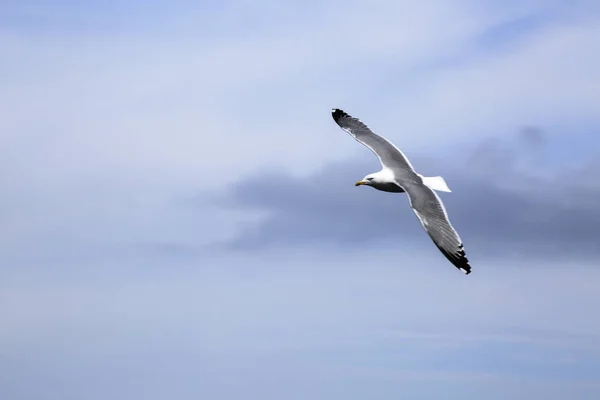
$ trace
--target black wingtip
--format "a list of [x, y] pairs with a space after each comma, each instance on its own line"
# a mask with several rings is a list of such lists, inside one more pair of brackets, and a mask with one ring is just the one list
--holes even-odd
[[348, 114], [342, 110], [340, 109], [334, 108], [336, 109], [332, 109], [332, 116], [333, 118], [336, 123], [343, 117], [348, 116]]
[[458, 258], [458, 263], [460, 264], [455, 264], [460, 271], [467, 275], [471, 273], [471, 267], [469, 263], [469, 261], [465, 254], [464, 245], [461, 243], [459, 247]]
[[460, 271], [466, 275], [469, 275], [471, 272], [471, 267], [468, 258], [467, 258], [462, 244], [459, 245], [459, 250], [456, 252], [449, 252], [445, 250], [445, 249], [434, 242], [443, 255]]
[[456, 263], [455, 266], [462, 272], [466, 275], [469, 275], [471, 272], [471, 267], [467, 258], [463, 256], [463, 258]]
[[458, 270], [468, 276], [471, 272], [471, 267], [468, 260], [465, 256], [464, 258], [460, 259], [454, 259], [450, 258], [450, 260], [455, 266]]

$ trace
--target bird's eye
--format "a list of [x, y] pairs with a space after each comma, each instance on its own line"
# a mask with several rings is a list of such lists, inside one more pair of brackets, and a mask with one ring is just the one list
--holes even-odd
[[368, 179], [366, 180], [370, 181], [374, 179], [373, 177], [366, 178]]

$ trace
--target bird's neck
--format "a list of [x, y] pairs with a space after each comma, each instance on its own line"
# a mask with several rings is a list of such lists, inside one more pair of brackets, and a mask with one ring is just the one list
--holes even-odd
[[376, 181], [377, 181], [382, 184], [391, 184], [395, 183], [395, 177], [392, 171], [388, 169], [382, 169], [382, 170], [376, 173], [375, 176]]

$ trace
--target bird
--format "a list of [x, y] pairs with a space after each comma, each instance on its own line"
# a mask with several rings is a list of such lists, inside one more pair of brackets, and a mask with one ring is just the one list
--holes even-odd
[[451, 192], [445, 181], [441, 176], [427, 177], [417, 173], [406, 156], [393, 144], [385, 138], [375, 133], [361, 121], [340, 109], [332, 108], [332, 118], [340, 128], [348, 133], [357, 141], [372, 151], [378, 158], [381, 164], [381, 170], [367, 175], [356, 183], [355, 186], [368, 186], [381, 191], [395, 193], [406, 193], [409, 199], [410, 206], [425, 230], [436, 246], [447, 259], [458, 269], [467, 275], [471, 273], [471, 267], [465, 253], [463, 242], [451, 223], [444, 205], [436, 191]]

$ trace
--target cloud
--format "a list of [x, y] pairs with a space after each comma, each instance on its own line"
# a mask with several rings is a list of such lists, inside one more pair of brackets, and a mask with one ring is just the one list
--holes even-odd
[[[410, 146], [421, 146], [432, 140], [450, 140], [488, 125], [513, 122], [517, 118], [537, 122], [537, 110], [558, 116], [568, 104], [580, 104], [576, 109], [569, 108], [570, 115], [597, 115], [585, 105], [598, 104], [592, 82], [596, 81], [595, 58], [585, 51], [585, 42], [595, 43], [598, 35], [594, 24], [544, 26], [546, 30], [528, 29], [512, 41], [515, 49], [508, 54], [488, 45], [485, 52], [470, 43], [492, 29], [530, 15], [545, 15], [534, 1], [497, 9], [491, 2], [474, 7], [472, 2], [380, 3], [376, 8], [349, 2], [311, 3], [308, 13], [304, 4], [295, 3], [288, 9], [266, 1], [252, 6], [242, 3], [176, 14], [185, 21], [201, 14], [203, 20], [213, 21], [208, 28], [198, 22], [195, 30], [152, 36], [147, 27], [121, 31], [119, 35], [93, 30], [74, 37], [34, 35], [31, 31], [11, 30], [1, 36], [10, 62], [3, 65], [2, 126], [13, 166], [20, 176], [43, 174], [51, 181], [92, 174], [107, 174], [137, 178], [152, 170], [154, 180], [195, 182], [213, 169], [222, 171], [223, 179], [233, 180], [238, 168], [257, 168], [264, 162], [281, 163], [301, 171], [312, 167], [315, 155], [327, 160], [336, 142], [321, 140], [330, 107], [359, 107], [384, 126], [395, 126], [399, 114]], [[252, 24], [244, 17], [251, 8], [265, 19], [264, 24]], [[287, 147], [276, 153], [269, 146], [285, 132]], [[30, 159], [55, 166], [45, 171], [35, 167]], [[554, 59], [583, 59], [586, 63], [556, 63]], [[348, 153], [349, 146], [333, 151], [333, 158]], [[298, 22], [290, 23], [288, 15], [296, 15]], [[386, 107], [372, 106], [376, 98]], [[442, 63], [447, 57], [461, 62]], [[152, 16], [162, 22], [162, 12]], [[310, 144], [320, 139], [323, 147]]]
[[[552, 128], [553, 117], [595, 122], [597, 100], [595, 59], [583, 44], [598, 42], [593, 12], [581, 16], [581, 5], [542, 5], [533, 1], [499, 7], [493, 2], [378, 3], [376, 8], [355, 2], [291, 3], [285, 7], [266, 1], [254, 4], [237, 2], [209, 8], [145, 7], [133, 24], [117, 29], [115, 23], [131, 14], [121, 8], [97, 10], [78, 6], [51, 9], [42, 1], [31, 7], [12, 5], [4, 10], [13, 22], [0, 35], [7, 62], [2, 64], [0, 104], [0, 158], [4, 229], [1, 236], [11, 243], [8, 258], [19, 265], [35, 265], [26, 249], [34, 245], [52, 247], [52, 258], [38, 251], [38, 259], [56, 259], [76, 242], [93, 249], [84, 254], [120, 253], [112, 246], [129, 248], [131, 243], [190, 244], [192, 238], [225, 235], [238, 218], [223, 213], [213, 218], [214, 209], [182, 210], [175, 200], [203, 190], [203, 196], [273, 165], [290, 170], [294, 177], [317, 173], [330, 163], [342, 162], [358, 151], [354, 143], [336, 134], [328, 113], [331, 107], [342, 107], [359, 114], [380, 132], [402, 132], [403, 148], [417, 155], [435, 141], [440, 149], [477, 136], [498, 134], [527, 123]], [[82, 20], [94, 27], [77, 35], [71, 34]], [[510, 51], [490, 44], [490, 36], [510, 46]], [[216, 219], [224, 222], [209, 229], [202, 222]], [[28, 22], [34, 20], [47, 31], [32, 30]], [[552, 60], [586, 59], [586, 63], [556, 62]], [[261, 17], [259, 24], [248, 17], [250, 10]]]
[[[449, 156], [437, 160], [414, 156], [414, 164], [424, 175], [443, 175], [454, 193], [441, 195], [452, 221], [464, 240], [466, 249], [477, 257], [508, 258], [524, 255], [538, 259], [584, 257], [597, 257], [599, 237], [597, 227], [600, 222], [600, 189], [588, 187], [586, 179], [580, 179], [577, 170], [562, 171], [561, 176], [539, 177], [523, 168], [530, 156], [544, 150], [546, 138], [539, 129], [526, 128], [517, 133], [512, 140], [485, 141], [459, 153], [448, 151]], [[428, 239], [409, 207], [406, 196], [353, 188], [352, 182], [379, 168], [376, 158], [365, 149], [363, 157], [371, 162], [352, 160], [330, 165], [307, 177], [292, 177], [282, 172], [262, 173], [233, 185], [225, 196], [231, 207], [263, 212], [266, 216], [248, 231], [242, 232], [228, 244], [234, 248], [259, 248], [281, 245], [289, 246], [333, 244], [342, 248], [359, 246], [364, 249], [392, 243], [399, 251], [410, 248], [414, 243], [425, 244]]]
[[[188, 257], [180, 244], [192, 247], [230, 232], [238, 217], [208, 209], [185, 209], [175, 200], [203, 190], [202, 196], [265, 166], [279, 163], [303, 175], [333, 160], [346, 157], [352, 149], [322, 135], [333, 103], [369, 103], [386, 76], [373, 73], [385, 65], [405, 71], [437, 60], [439, 55], [464, 50], [463, 44], [491, 27], [538, 11], [533, 3], [490, 13], [486, 7], [471, 9], [470, 2], [425, 4], [381, 2], [377, 8], [345, 2], [280, 5], [267, 1], [251, 4], [237, 2], [207, 9], [170, 7], [168, 11], [145, 7], [130, 25], [117, 29], [118, 21], [130, 14], [120, 8], [50, 7], [42, 1], [28, 8], [14, 4], [2, 11], [11, 22], [0, 34], [7, 62], [0, 65], [3, 90], [0, 96], [0, 185], [2, 189], [3, 247], [12, 272], [49, 263], [70, 267], [86, 260], [130, 261], [154, 243], [162, 256]], [[248, 16], [251, 10], [263, 22], [255, 24]], [[72, 34], [83, 23], [90, 29]], [[208, 221], [221, 221], [208, 229]], [[274, 142], [285, 144], [273, 151]], [[451, 17], [454, 24], [442, 24]], [[32, 24], [44, 31], [30, 29]]]

